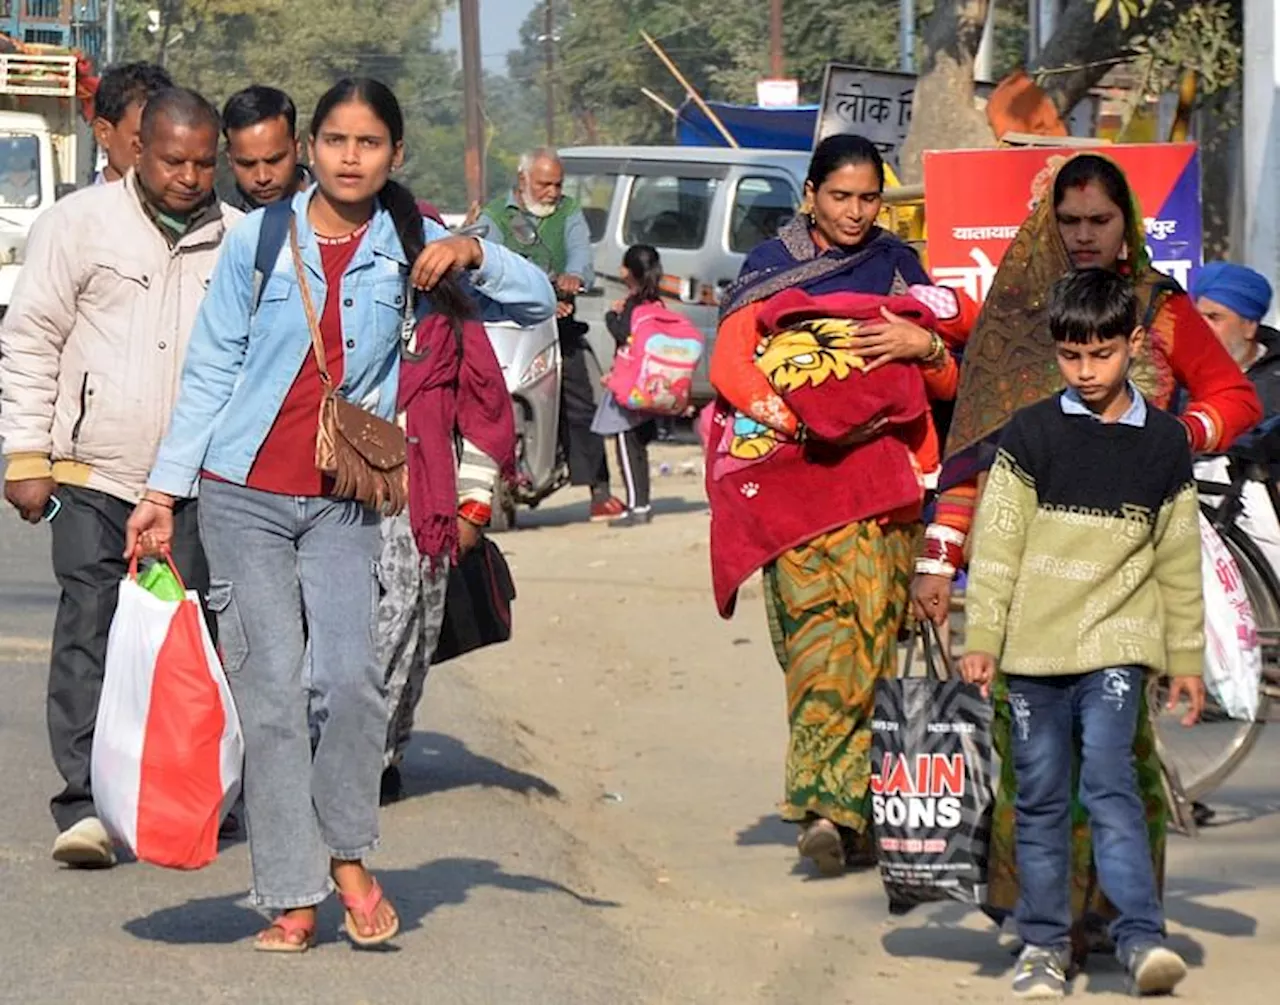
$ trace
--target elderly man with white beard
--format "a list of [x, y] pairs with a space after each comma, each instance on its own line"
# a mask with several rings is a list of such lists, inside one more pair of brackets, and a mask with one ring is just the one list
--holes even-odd
[[563, 364], [561, 408], [561, 426], [567, 449], [571, 484], [591, 486], [591, 521], [602, 522], [613, 520], [626, 511], [623, 503], [611, 494], [604, 441], [590, 429], [596, 410], [596, 392], [587, 365], [586, 325], [574, 317], [574, 297], [592, 284], [594, 274], [589, 226], [577, 202], [563, 195], [564, 168], [555, 150], [541, 147], [520, 157], [515, 188], [486, 205], [478, 223], [487, 227], [487, 235], [541, 268], [551, 277], [559, 300], [557, 314]]

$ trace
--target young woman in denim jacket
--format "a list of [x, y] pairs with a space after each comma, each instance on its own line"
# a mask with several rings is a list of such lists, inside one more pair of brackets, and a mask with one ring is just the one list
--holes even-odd
[[[287, 245], [262, 283], [260, 303], [253, 309], [254, 263], [263, 212], [248, 216], [227, 238], [191, 338], [172, 422], [129, 528], [128, 549], [163, 550], [171, 535], [173, 499], [201, 493], [201, 533], [211, 566], [210, 606], [217, 614], [226, 667], [246, 737], [244, 789], [255, 904], [276, 917], [255, 941], [256, 950], [304, 952], [315, 939], [316, 907], [336, 887], [347, 912], [346, 932], [359, 946], [385, 942], [398, 931], [398, 916], [363, 862], [378, 841], [378, 797], [387, 719], [382, 673], [374, 651], [380, 516], [358, 502], [335, 498], [313, 463], [321, 385], [291, 252]], [[496, 244], [455, 235], [422, 218], [411, 195], [388, 178], [403, 158], [403, 117], [393, 93], [377, 80], [343, 80], [321, 98], [310, 126], [311, 159], [317, 184], [293, 199], [299, 246], [320, 315], [328, 368], [345, 398], [388, 420], [394, 416], [407, 279], [435, 309], [451, 310], [466, 293], [453, 277], [461, 269], [485, 314], [499, 310], [520, 324], [535, 324], [554, 313], [554, 293], [542, 272]], [[311, 648], [310, 677], [304, 680], [304, 645]]]

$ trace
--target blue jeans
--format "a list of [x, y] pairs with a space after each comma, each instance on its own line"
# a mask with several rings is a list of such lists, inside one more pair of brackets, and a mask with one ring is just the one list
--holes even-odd
[[1164, 921], [1156, 887], [1143, 804], [1139, 797], [1132, 751], [1145, 673], [1141, 667], [1116, 667], [1079, 675], [1044, 677], [1010, 676], [1008, 680], [1017, 791], [1015, 805], [1017, 863], [1021, 895], [1015, 913], [1021, 938], [1027, 945], [1058, 949], [1068, 948], [1071, 919], [1069, 891], [1072, 766], [1078, 737], [1080, 750], [1079, 798], [1089, 814], [1095, 862], [1101, 888], [1120, 913], [1110, 931], [1122, 960], [1136, 947], [1164, 941]]
[[[378, 800], [388, 717], [382, 671], [375, 656], [373, 636], [379, 592], [376, 567], [380, 538], [378, 515], [355, 501], [276, 495], [206, 478], [200, 486], [200, 530], [210, 567], [209, 606], [217, 615], [225, 667], [245, 735], [244, 798], [253, 877], [253, 900], [259, 907], [276, 910], [314, 905], [330, 894], [330, 859], [361, 860], [375, 848], [378, 838]], [[311, 660], [303, 659], [309, 642]]]

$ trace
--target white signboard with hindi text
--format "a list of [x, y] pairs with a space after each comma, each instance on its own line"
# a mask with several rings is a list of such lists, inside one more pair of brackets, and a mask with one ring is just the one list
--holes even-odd
[[830, 135], [857, 133], [874, 142], [885, 160], [897, 172], [899, 164], [898, 154], [910, 126], [916, 76], [909, 74], [829, 63], [825, 72], [822, 97], [815, 128], [814, 146]]

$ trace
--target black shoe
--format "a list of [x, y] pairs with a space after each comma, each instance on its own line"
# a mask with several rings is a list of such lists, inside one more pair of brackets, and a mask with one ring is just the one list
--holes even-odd
[[219, 829], [218, 836], [219, 840], [230, 841], [238, 839], [241, 833], [240, 815], [233, 809], [227, 813], [222, 822]]
[[651, 507], [640, 510], [632, 509], [625, 512], [622, 516], [610, 521], [609, 526], [622, 528], [646, 525], [652, 522], [653, 514]]
[[397, 766], [393, 765], [385, 768], [381, 776], [380, 793], [380, 805], [385, 806], [400, 801], [404, 795], [401, 774]]

